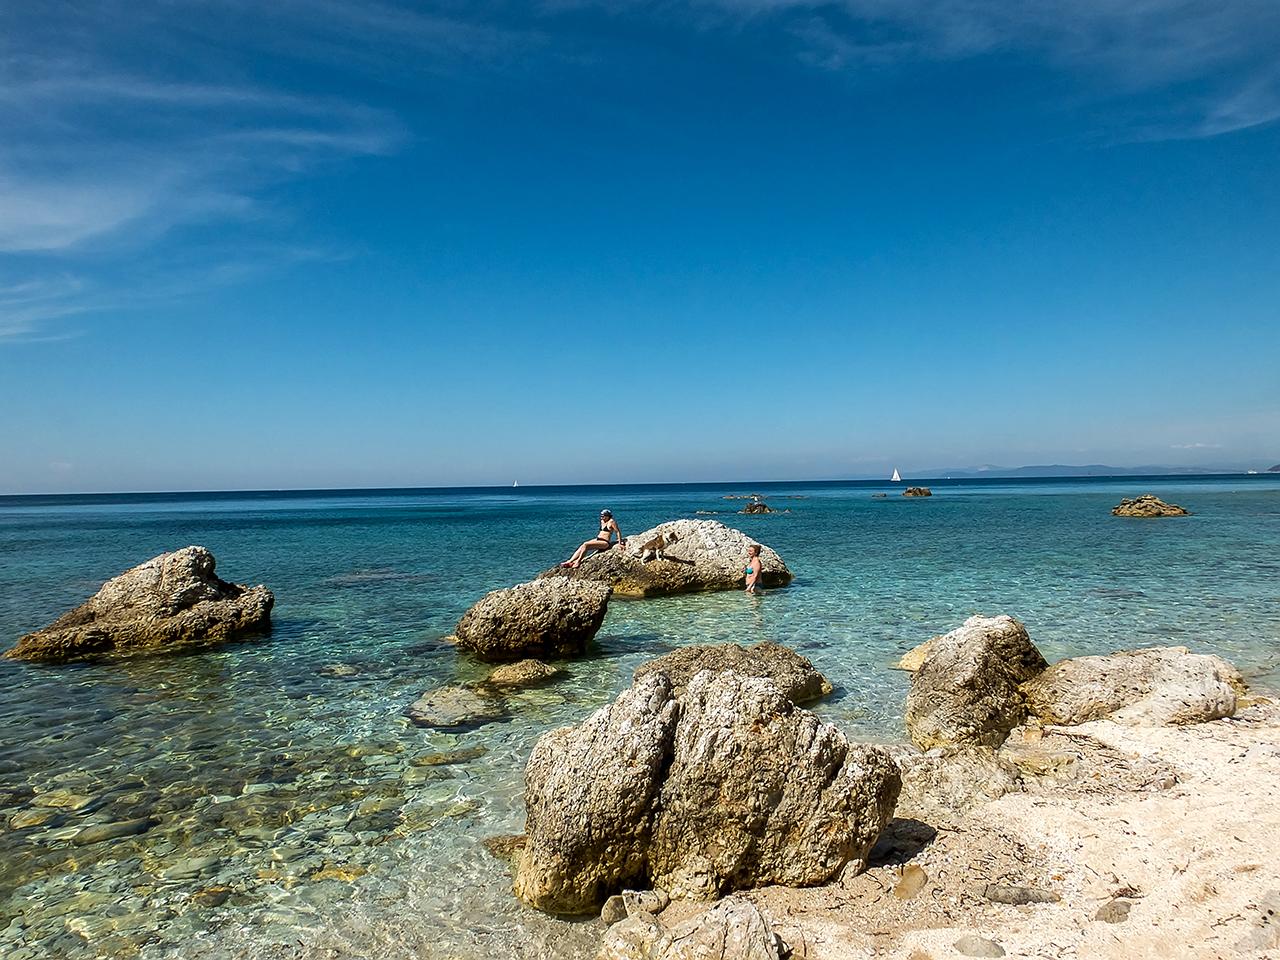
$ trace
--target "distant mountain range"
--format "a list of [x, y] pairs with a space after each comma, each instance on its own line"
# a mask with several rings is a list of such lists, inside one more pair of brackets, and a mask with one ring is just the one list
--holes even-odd
[[[1013, 467], [986, 465], [974, 467], [911, 471], [916, 477], [968, 479], [986, 477], [1079, 477], [1102, 476], [1170, 475], [1203, 475], [1245, 473], [1247, 469], [1225, 466], [1198, 467], [1151, 464], [1129, 467], [1120, 467], [1102, 464], [1074, 465], [1051, 464]], [[1253, 467], [1247, 468], [1258, 472], [1280, 473], [1280, 463], [1269, 468]]]

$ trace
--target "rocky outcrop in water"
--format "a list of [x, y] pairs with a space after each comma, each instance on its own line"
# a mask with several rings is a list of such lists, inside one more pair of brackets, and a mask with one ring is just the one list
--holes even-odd
[[1125, 498], [1111, 511], [1114, 516], [1147, 518], [1158, 517], [1187, 516], [1190, 512], [1180, 506], [1168, 503], [1151, 494], [1145, 494], [1131, 499]]
[[930, 652], [913, 675], [906, 705], [906, 724], [912, 741], [923, 749], [971, 744], [998, 746], [1026, 716], [1026, 707], [1020, 685], [1040, 673], [1047, 665], [1020, 622], [1008, 616], [989, 617], [977, 616], [968, 619], [961, 627], [932, 641]]
[[912, 486], [905, 489], [902, 495], [905, 497], [928, 497], [932, 496], [931, 489], [926, 487]]
[[486, 686], [502, 689], [515, 689], [540, 684], [556, 678], [564, 671], [535, 659], [526, 659], [516, 662], [499, 666], [490, 672], [484, 682]]
[[769, 514], [778, 512], [771, 508], [764, 502], [757, 501], [749, 504], [739, 511], [740, 514], [752, 515], [755, 514]]
[[731, 670], [743, 676], [769, 678], [794, 704], [803, 705], [818, 700], [832, 692], [833, 686], [808, 660], [786, 647], [767, 641], [747, 647], [735, 644], [699, 645], [684, 647], [641, 665], [634, 671], [633, 680], [638, 681], [655, 672], [665, 673], [671, 681], [676, 695], [682, 695], [692, 677], [705, 669], [715, 673]]
[[1237, 695], [1246, 691], [1245, 681], [1233, 665], [1214, 655], [1193, 654], [1186, 647], [1155, 647], [1103, 656], [1088, 656], [1060, 661], [1021, 686], [1029, 711], [1047, 724], [1073, 725], [1104, 718], [1133, 725], [1152, 725], [1197, 723], [1232, 716], [1236, 711]]
[[155, 557], [106, 582], [92, 598], [44, 628], [23, 636], [4, 656], [14, 659], [57, 662], [87, 657], [128, 655], [197, 650], [269, 630], [274, 596], [265, 586], [248, 587], [223, 581], [215, 575], [215, 558], [205, 547], [191, 546]]
[[526, 769], [527, 844], [517, 864], [515, 891], [526, 902], [553, 913], [582, 914], [597, 910], [608, 895], [624, 886], [651, 883], [679, 897], [708, 898], [737, 889], [770, 884], [809, 885], [825, 882], [852, 864], [860, 868], [892, 812], [900, 785], [898, 770], [883, 749], [850, 744], [840, 732], [794, 704], [771, 680], [708, 670], [695, 675], [678, 698], [666, 673], [652, 672], [582, 724], [547, 734], [537, 743]]
[[[743, 585], [747, 545], [758, 543], [744, 533], [713, 520], [680, 519], [668, 522], [628, 538], [626, 549], [614, 548], [589, 556], [576, 568], [555, 567], [540, 574], [540, 579], [597, 581], [609, 584], [618, 596], [647, 597], [710, 590], [738, 589]], [[792, 580], [792, 575], [778, 554], [766, 545], [761, 547], [762, 570], [761, 585], [767, 588], [784, 586]], [[664, 557], [645, 561], [640, 547], [660, 536], [673, 544], [664, 548]]]
[[603, 622], [611, 592], [606, 584], [590, 580], [540, 579], [489, 593], [467, 611], [456, 626], [455, 635], [458, 647], [487, 660], [518, 660], [532, 655], [558, 657], [578, 655], [584, 652]]

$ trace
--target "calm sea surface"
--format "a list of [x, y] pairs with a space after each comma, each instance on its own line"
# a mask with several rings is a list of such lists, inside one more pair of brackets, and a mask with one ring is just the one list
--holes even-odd
[[[888, 667], [902, 651], [978, 612], [1017, 615], [1049, 659], [1154, 644], [1180, 644], [1225, 655], [1264, 688], [1280, 679], [1280, 477], [933, 483], [933, 498], [904, 501], [897, 488], [867, 483], [209, 495], [0, 498], [0, 642], [4, 647], [90, 596], [104, 580], [160, 552], [196, 543], [213, 550], [224, 579], [270, 585], [277, 597], [271, 637], [206, 654], [54, 668], [0, 662], [0, 955], [12, 960], [94, 956], [484, 958], [594, 956], [599, 924], [551, 921], [512, 902], [506, 869], [481, 849], [482, 838], [522, 829], [521, 772], [533, 740], [550, 728], [578, 720], [617, 694], [637, 664], [685, 643], [771, 640], [799, 649], [835, 682], [838, 692], [819, 710], [857, 739], [898, 739], [906, 678]], [[441, 643], [468, 605], [485, 592], [523, 580], [564, 557], [596, 529], [596, 512], [607, 505], [628, 534], [701, 509], [775, 547], [797, 575], [793, 586], [753, 599], [737, 593], [613, 602], [592, 656], [566, 664], [567, 681], [509, 697], [507, 718], [464, 734], [415, 729], [401, 712], [420, 692], [439, 683], [480, 678], [485, 670]], [[1120, 497], [1150, 491], [1189, 507], [1194, 517], [1127, 521], [1108, 514]], [[70, 840], [82, 827], [143, 817], [157, 821], [142, 834], [81, 846]], [[737, 517], [724, 494], [758, 492], [791, 514]]]

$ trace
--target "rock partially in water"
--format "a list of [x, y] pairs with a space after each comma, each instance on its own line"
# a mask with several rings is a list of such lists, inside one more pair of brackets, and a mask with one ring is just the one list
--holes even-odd
[[486, 685], [499, 688], [521, 688], [546, 682], [562, 674], [560, 669], [535, 659], [526, 659], [510, 664], [505, 664], [494, 669], [484, 681]]
[[932, 493], [930, 488], [917, 486], [912, 486], [906, 488], [903, 492], [903, 497], [931, 497]]
[[749, 504], [738, 513], [747, 515], [762, 514], [769, 514], [777, 512], [761, 501], [757, 501]]
[[755, 905], [743, 898], [731, 897], [723, 900], [704, 913], [667, 928], [650, 915], [639, 913], [613, 925], [607, 933], [596, 960], [777, 960], [790, 955], [790, 951]]
[[[556, 579], [593, 580], [609, 584], [618, 596], [647, 597], [701, 591], [738, 589], [743, 585], [747, 546], [758, 543], [740, 531], [713, 520], [680, 519], [668, 522], [628, 538], [626, 549], [614, 548], [588, 557], [575, 569], [557, 567], [543, 572], [539, 578]], [[761, 585], [766, 588], [786, 586], [793, 579], [792, 574], [775, 551], [763, 544], [760, 558], [762, 565]], [[642, 556], [641, 546], [657, 539], [659, 535], [675, 544], [665, 548], [663, 557], [646, 562]]]
[[850, 743], [838, 729], [795, 705], [769, 679], [705, 671], [692, 678], [684, 695], [648, 858], [651, 881], [675, 897], [711, 898], [735, 890], [772, 884], [807, 886], [826, 882], [852, 862], [859, 870], [892, 814], [901, 784], [898, 769], [885, 750]]
[[1152, 494], [1146, 494], [1133, 498], [1125, 498], [1111, 511], [1114, 516], [1147, 518], [1160, 517], [1185, 516], [1190, 515], [1186, 509], [1178, 505], [1168, 503]]
[[913, 673], [920, 669], [921, 665], [930, 657], [940, 637], [935, 637], [923, 642], [914, 647], [901, 656], [897, 662], [893, 664], [893, 668]]
[[651, 672], [582, 724], [545, 735], [536, 745], [526, 770], [527, 845], [518, 862], [515, 890], [523, 900], [550, 913], [583, 914], [596, 911], [610, 894], [644, 879], [679, 897], [711, 898], [730, 890], [771, 884], [810, 885], [825, 882], [851, 865], [859, 870], [892, 812], [900, 785], [898, 771], [888, 754], [877, 748], [850, 744], [837, 729], [796, 706], [770, 679], [704, 671], [696, 674], [678, 699], [665, 672]]
[[450, 684], [427, 691], [405, 709], [405, 714], [415, 725], [443, 730], [468, 728], [501, 718], [505, 712], [502, 702], [491, 694], [458, 684]]
[[643, 880], [661, 778], [670, 752], [678, 706], [667, 677], [658, 672], [624, 691], [614, 702], [597, 711], [579, 725], [555, 730], [538, 739], [525, 770], [528, 842], [517, 860], [514, 890], [522, 900], [546, 912], [564, 915], [582, 915], [596, 912], [611, 893]]
[[808, 660], [788, 648], [766, 640], [748, 647], [735, 644], [697, 645], [684, 647], [641, 665], [634, 673], [635, 682], [655, 672], [665, 673], [670, 679], [676, 696], [682, 695], [692, 677], [705, 669], [715, 673], [731, 670], [743, 676], [765, 677], [773, 681], [781, 691], [795, 703], [801, 705], [818, 700], [832, 692], [832, 685]]
[[906, 704], [906, 724], [912, 740], [921, 748], [977, 744], [995, 747], [1026, 717], [1026, 707], [1020, 685], [1038, 674], [1048, 666], [1021, 623], [1010, 616], [987, 617], [974, 615], [959, 628], [936, 639], [913, 678]]
[[273, 595], [265, 586], [248, 587], [226, 582], [214, 575], [215, 559], [205, 547], [192, 546], [154, 558], [106, 582], [92, 598], [46, 627], [24, 636], [4, 656], [15, 659], [60, 662], [86, 657], [115, 656], [197, 650], [269, 630]]
[[1045, 723], [1071, 725], [1107, 717], [1118, 722], [1140, 725], [1186, 724], [1202, 722], [1235, 715], [1238, 695], [1247, 689], [1241, 673], [1228, 662], [1214, 655], [1193, 654], [1186, 647], [1154, 647], [1102, 656], [1091, 656], [1061, 660], [1021, 686], [1030, 711]]
[[603, 622], [611, 592], [607, 585], [590, 580], [540, 579], [489, 593], [469, 609], [458, 623], [455, 632], [458, 647], [487, 660], [518, 660], [531, 655], [561, 657], [583, 654]]

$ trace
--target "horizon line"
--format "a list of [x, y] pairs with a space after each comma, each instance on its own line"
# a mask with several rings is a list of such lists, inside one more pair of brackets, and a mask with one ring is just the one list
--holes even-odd
[[[891, 479], [874, 476], [856, 477], [755, 480], [651, 481], [625, 482], [533, 483], [525, 485], [475, 484], [390, 486], [363, 486], [248, 488], [37, 492], [15, 493], [0, 492], [0, 499], [54, 497], [188, 496], [238, 494], [314, 494], [481, 490], [490, 491], [513, 490], [543, 490], [557, 488], [668, 487], [690, 486], [839, 484], [844, 483], [879, 483], [895, 485]], [[899, 483], [904, 486], [925, 481], [939, 483], [989, 480], [1060, 480], [1153, 479], [1192, 477], [1211, 478], [1256, 476], [1264, 477], [1280, 475], [1274, 470], [1234, 470], [1214, 471], [1192, 468], [1186, 471], [1142, 473], [1106, 473], [1017, 476], [1003, 475], [1003, 471], [1035, 469], [1036, 464], [1023, 467], [956, 471], [958, 477], [922, 475], [902, 478]]]

